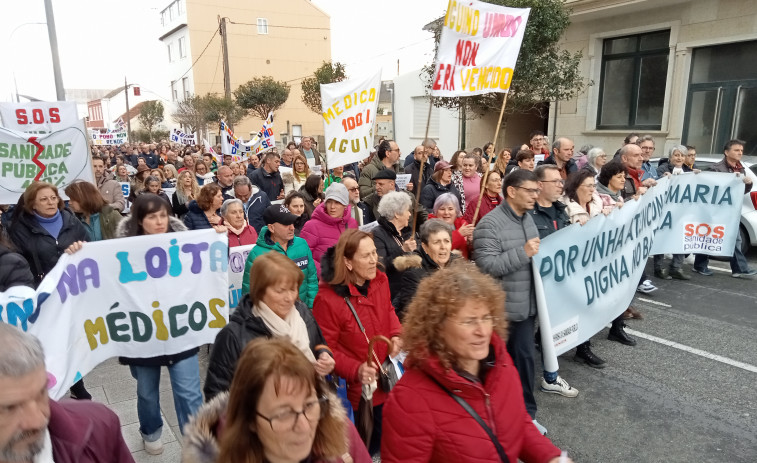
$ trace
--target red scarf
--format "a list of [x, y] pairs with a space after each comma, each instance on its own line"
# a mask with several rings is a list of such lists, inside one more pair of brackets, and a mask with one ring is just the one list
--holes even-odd
[[633, 181], [636, 189], [640, 188], [641, 186], [641, 179], [644, 173], [644, 171], [639, 169], [639, 170], [628, 167], [627, 169], [629, 174]]

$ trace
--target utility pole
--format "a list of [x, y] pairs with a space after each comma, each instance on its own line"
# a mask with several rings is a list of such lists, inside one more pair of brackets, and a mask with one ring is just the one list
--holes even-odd
[[65, 101], [65, 92], [63, 84], [58, 51], [56, 30], [54, 20], [54, 15], [51, 0], [44, 0], [49, 39], [53, 64], [53, 68], [56, 91], [56, 96], [58, 101]]
[[223, 65], [224, 67], [224, 89], [226, 99], [231, 99], [230, 76], [228, 56], [228, 44], [227, 39], [226, 18], [218, 16], [220, 24], [220, 32], [222, 40]]
[[131, 138], [131, 130], [130, 119], [131, 121], [130, 112], [128, 94], [128, 88], [127, 79], [125, 75], [124, 82], [124, 90], [126, 102], [126, 106], [127, 128], [127, 142], [131, 143], [130, 136]]

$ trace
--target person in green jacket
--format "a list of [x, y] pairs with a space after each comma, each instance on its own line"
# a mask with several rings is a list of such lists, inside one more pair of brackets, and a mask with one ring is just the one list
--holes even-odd
[[266, 225], [260, 231], [256, 244], [250, 252], [246, 261], [243, 277], [242, 294], [249, 294], [251, 268], [256, 258], [261, 255], [271, 251], [279, 252], [293, 261], [300, 269], [304, 273], [305, 277], [299, 289], [299, 298], [311, 308], [318, 289], [318, 283], [316, 267], [310, 248], [305, 240], [294, 236], [294, 224], [298, 217], [290, 212], [283, 204], [278, 204], [267, 207], [262, 215]]

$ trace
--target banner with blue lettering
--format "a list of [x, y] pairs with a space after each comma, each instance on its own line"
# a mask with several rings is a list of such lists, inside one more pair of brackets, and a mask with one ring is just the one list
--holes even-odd
[[249, 253], [255, 245], [245, 245], [233, 247], [229, 249], [228, 287], [229, 295], [229, 309], [235, 309], [242, 297], [242, 284], [243, 275], [246, 262]]
[[57, 399], [64, 395], [69, 387], [103, 361], [116, 356], [143, 358], [179, 353], [214, 341], [217, 334], [228, 322], [228, 253], [227, 234], [208, 230], [153, 235], [86, 243], [81, 250], [72, 255], [64, 254], [52, 271], [48, 273], [36, 291], [25, 288], [14, 288], [0, 295], [0, 314], [2, 321], [18, 326], [40, 338], [45, 351], [46, 365], [51, 381], [50, 396]]
[[552, 234], [541, 242], [539, 252], [532, 260], [533, 265], [545, 366], [546, 371], [558, 371], [556, 357], [590, 338], [625, 310], [632, 301], [649, 256], [656, 254], [682, 254], [695, 253], [731, 257], [735, 246], [744, 188], [742, 179], [733, 174], [713, 173], [692, 173], [663, 178], [637, 200], [627, 202], [608, 216], [598, 215], [582, 226], [575, 224]]

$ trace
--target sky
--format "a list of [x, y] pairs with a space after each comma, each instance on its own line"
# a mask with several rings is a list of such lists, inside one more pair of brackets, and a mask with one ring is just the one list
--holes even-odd
[[[158, 40], [160, 10], [169, 4], [169, 0], [53, 0], [59, 52], [64, 88], [112, 89], [123, 85], [125, 75], [129, 82], [139, 83], [145, 92], [167, 100], [170, 96], [170, 83], [160, 69], [166, 62], [165, 47]], [[384, 80], [393, 79], [398, 73], [403, 74], [419, 68], [432, 60], [433, 42], [431, 33], [421, 29], [424, 25], [444, 14], [448, 0], [311, 0], [315, 5], [330, 15], [332, 34], [332, 60], [346, 64], [348, 75], [382, 67]], [[17, 86], [18, 93], [46, 100], [55, 100], [55, 91], [43, 0], [27, 0], [23, 2], [4, 1], [0, 11], [0, 41], [6, 45], [0, 49], [0, 58], [5, 64], [0, 71], [0, 101], [12, 101]], [[297, 0], [288, 0], [295, 6]]]

